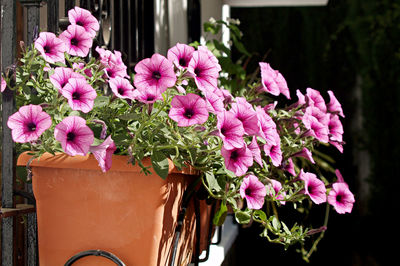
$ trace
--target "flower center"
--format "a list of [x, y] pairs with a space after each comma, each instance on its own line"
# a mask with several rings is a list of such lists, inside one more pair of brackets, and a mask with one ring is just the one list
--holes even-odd
[[146, 100], [149, 102], [154, 100], [155, 97], [151, 95], [148, 95]]
[[118, 90], [117, 90], [119, 94], [123, 96], [125, 92], [125, 90], [123, 88], [119, 87]]
[[71, 45], [76, 46], [78, 46], [79, 42], [79, 40], [78, 39], [74, 37], [75, 38], [72, 38], [70, 42], [71, 42]]
[[36, 129], [36, 124], [32, 122], [31, 122], [27, 124], [27, 128], [30, 132], [34, 132]]
[[246, 195], [250, 196], [252, 193], [252, 191], [250, 187], [247, 187], [245, 190], [245, 195]]
[[70, 131], [67, 135], [67, 141], [73, 141], [75, 138], [75, 133], [71, 132]]
[[187, 64], [185, 58], [180, 58], [179, 61], [179, 65], [185, 67], [186, 67]]
[[154, 71], [152, 74], [152, 78], [157, 79], [155, 80], [159, 80], [161, 77], [161, 75], [159, 71]]
[[308, 186], [307, 189], [308, 189], [308, 193], [311, 194], [313, 193], [313, 187], [312, 186]]
[[230, 159], [236, 161], [239, 156], [238, 152], [236, 150], [232, 152], [230, 156]]
[[194, 70], [194, 72], [196, 75], [197, 76], [201, 75], [202, 71], [200, 68], [196, 67]]
[[79, 92], [74, 92], [72, 95], [72, 99], [75, 100], [79, 100], [81, 95], [80, 94]]
[[47, 54], [51, 53], [51, 47], [47, 45], [46, 44], [43, 48], [45, 53]]
[[80, 21], [76, 21], [76, 24], [80, 26], [84, 26], [83, 22]]
[[225, 128], [221, 128], [220, 132], [221, 132], [222, 135], [225, 135], [226, 131], [226, 129]]
[[341, 202], [343, 198], [342, 195], [338, 194], [336, 197], [336, 201], [339, 202]]
[[193, 110], [191, 109], [186, 109], [184, 115], [186, 118], [190, 119], [194, 114]]

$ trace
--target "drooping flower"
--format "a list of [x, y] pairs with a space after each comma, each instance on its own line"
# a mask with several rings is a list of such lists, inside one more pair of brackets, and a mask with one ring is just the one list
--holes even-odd
[[294, 157], [302, 157], [308, 160], [312, 163], [315, 164], [315, 162], [312, 156], [312, 154], [310, 150], [305, 147], [303, 147], [301, 151], [297, 152], [292, 155]]
[[276, 137], [275, 143], [278, 143], [275, 145], [273, 145], [267, 142], [263, 147], [265, 154], [271, 158], [271, 161], [274, 166], [278, 167], [281, 163], [283, 158], [280, 144], [280, 138], [278, 134], [276, 134], [275, 139]]
[[342, 142], [343, 138], [343, 134], [344, 132], [343, 127], [338, 115], [336, 115], [330, 114], [329, 119], [328, 127], [329, 131], [329, 139], [335, 141]]
[[328, 132], [329, 133], [327, 125], [325, 125], [317, 121], [319, 120], [313, 116], [302, 116], [302, 121], [305, 126], [308, 130], [308, 132], [304, 135], [307, 136], [312, 136], [324, 143], [327, 143], [329, 140]]
[[112, 164], [112, 156], [116, 149], [116, 146], [114, 142], [111, 137], [112, 136], [108, 136], [102, 143], [96, 146], [90, 146], [89, 150], [94, 156], [98, 162], [101, 169], [104, 172], [108, 171], [111, 168]]
[[177, 95], [172, 99], [171, 104], [171, 108], [169, 113], [169, 117], [174, 121], [178, 122], [178, 126], [182, 127], [186, 127], [197, 124], [202, 124], [206, 122], [208, 118], [209, 114], [207, 109], [206, 102], [197, 94], [190, 93], [186, 95]]
[[5, 80], [1, 75], [1, 92], [3, 92], [6, 88], [7, 85]]
[[77, 78], [70, 78], [68, 82], [61, 91], [61, 94], [67, 99], [70, 106], [72, 110], [79, 110], [85, 113], [87, 113], [93, 109], [94, 101], [97, 96], [97, 94], [93, 87], [86, 82], [86, 80]]
[[258, 106], [257, 105], [256, 110], [258, 121], [259, 129], [258, 136], [262, 137], [265, 141], [266, 140], [269, 145], [277, 145], [278, 143], [276, 142], [279, 136], [276, 130], [276, 125], [275, 123], [270, 116], [266, 113], [262, 107]]
[[355, 200], [354, 196], [349, 189], [348, 185], [345, 183], [334, 183], [328, 195], [328, 203], [332, 205], [335, 209], [337, 213], [342, 214], [346, 213], [351, 213]]
[[141, 88], [135, 89], [133, 92], [133, 98], [141, 102], [148, 104], [154, 103], [154, 102], [159, 100], [163, 100], [162, 95], [162, 93], [155, 87], [151, 87], [153, 88], [145, 89], [139, 89]]
[[337, 168], [335, 171], [335, 173], [337, 177], [337, 182], [340, 183], [344, 183], [348, 184], [344, 181], [344, 179], [341, 173]]
[[110, 87], [116, 97], [120, 98], [129, 99], [133, 99], [134, 97], [134, 88], [128, 80], [124, 78], [118, 76], [110, 79], [109, 82]]
[[50, 76], [50, 80], [56, 89], [57, 88], [60, 93], [61, 93], [61, 91], [65, 86], [68, 82], [70, 78], [86, 80], [84, 76], [78, 73], [74, 72], [74, 70], [70, 68], [64, 67], [57, 67], [54, 69], [54, 73]]
[[264, 197], [266, 196], [267, 192], [266, 188], [263, 183], [259, 181], [257, 177], [253, 175], [249, 175], [244, 178], [243, 177], [242, 183], [240, 187], [240, 194], [243, 199], [246, 199], [247, 205], [249, 209], [261, 209], [264, 203]]
[[192, 57], [193, 52], [195, 51], [194, 47], [185, 44], [177, 43], [176, 45], [168, 50], [167, 56], [168, 60], [174, 63], [176, 67], [181, 68], [187, 68]]
[[263, 166], [262, 161], [261, 152], [260, 148], [257, 142], [257, 139], [254, 135], [251, 142], [248, 146], [247, 146], [252, 153], [254, 161], [256, 161], [262, 168]]
[[93, 38], [96, 36], [96, 32], [100, 29], [99, 23], [95, 17], [91, 14], [91, 12], [85, 9], [76, 6], [75, 8], [68, 11], [68, 15], [69, 21], [72, 25], [77, 25], [82, 26], [91, 37]]
[[59, 37], [65, 44], [67, 53], [74, 56], [85, 57], [88, 55], [89, 51], [92, 46], [93, 40], [92, 36], [81, 26], [77, 25], [69, 25], [67, 29], [60, 34]]
[[225, 149], [227, 148], [222, 147], [221, 152], [222, 156], [224, 157], [225, 165], [226, 169], [227, 169], [235, 173], [236, 176], [240, 176], [245, 174], [247, 171], [249, 167], [253, 165], [253, 156], [251, 152], [247, 147], [246, 144], [244, 147], [240, 148], [236, 148], [229, 150]]
[[282, 200], [285, 198], [286, 193], [284, 191], [280, 191], [282, 190], [282, 185], [279, 181], [272, 179], [270, 179], [270, 183], [268, 186], [271, 188], [269, 189], [273, 189], [274, 193], [273, 194], [271, 190], [270, 197], [275, 197], [276, 200], [280, 200], [281, 204], [284, 205], [285, 205], [286, 202]]
[[222, 70], [215, 56], [205, 47], [199, 46], [198, 50], [193, 52], [192, 57], [190, 61], [187, 69], [194, 79], [197, 86], [199, 90], [203, 91], [213, 91], [217, 88], [219, 72]]
[[296, 174], [293, 161], [292, 158], [288, 158], [287, 160], [282, 162], [282, 166], [284, 170], [290, 173], [291, 175], [296, 176]]
[[233, 114], [227, 111], [223, 111], [217, 115], [218, 123], [217, 121], [217, 126], [219, 133], [219, 135], [223, 141], [224, 148], [229, 150], [236, 148], [241, 148], [246, 145], [243, 139], [244, 131], [243, 126], [240, 120], [236, 118]]
[[163, 56], [156, 53], [150, 58], [146, 58], [142, 60], [135, 66], [135, 70], [136, 74], [135, 76], [134, 83], [135, 87], [139, 89], [152, 89], [154, 88], [158, 90], [162, 93], [168, 88], [174, 86], [176, 81], [176, 78], [173, 64]]
[[45, 60], [49, 63], [61, 62], [65, 62], [64, 52], [66, 51], [66, 47], [65, 44], [61, 38], [59, 39], [54, 33], [48, 32], [41, 32], [35, 42], [35, 47], [40, 53]]
[[272, 69], [272, 67], [267, 63], [263, 62], [259, 62], [260, 69], [261, 73], [262, 84], [263, 90], [271, 94], [276, 96], [280, 94], [281, 93], [284, 95], [289, 99], [290, 99], [290, 93], [286, 81], [279, 71]]
[[301, 91], [300, 90], [296, 90], [296, 94], [298, 98], [298, 102], [297, 102], [296, 106], [300, 106], [306, 104], [305, 95], [301, 93]]
[[310, 120], [306, 117], [310, 116], [315, 117], [319, 123], [320, 123], [325, 126], [328, 126], [329, 120], [329, 114], [321, 111], [320, 109], [314, 106], [310, 106], [305, 109], [304, 118], [305, 116], [304, 120]]
[[308, 195], [315, 204], [320, 204], [324, 202], [326, 202], [326, 189], [324, 183], [324, 182], [317, 178], [316, 174], [305, 172], [304, 173], [302, 168], [299, 175], [300, 179], [304, 181], [304, 194]]
[[34, 105], [30, 104], [19, 108], [18, 112], [15, 113], [8, 118], [7, 125], [11, 130], [12, 137], [14, 141], [20, 143], [24, 143], [34, 141], [38, 139], [43, 133], [45, 131], [51, 126], [52, 122], [51, 118], [46, 112], [42, 111], [42, 107], [38, 105]]
[[242, 122], [244, 130], [247, 135], [255, 135], [257, 134], [259, 130], [257, 113], [256, 112], [253, 108], [251, 104], [247, 102], [247, 100], [243, 97], [237, 97], [234, 103], [232, 103], [230, 111], [231, 112]]
[[310, 106], [314, 106], [318, 108], [323, 112], [326, 113], [327, 109], [325, 102], [319, 91], [316, 90], [311, 88], [307, 88], [306, 90], [306, 94], [308, 101], [308, 105]]
[[343, 113], [342, 107], [340, 103], [337, 99], [332, 91], [329, 90], [327, 91], [330, 97], [330, 101], [327, 105], [327, 108], [329, 112], [336, 113], [343, 117], [343, 118], [345, 117]]
[[63, 119], [55, 128], [54, 133], [55, 139], [61, 143], [61, 146], [65, 153], [71, 156], [80, 155], [85, 155], [89, 152], [90, 146], [94, 140], [94, 135], [92, 131], [86, 124], [86, 120], [80, 117], [76, 116], [70, 116]]

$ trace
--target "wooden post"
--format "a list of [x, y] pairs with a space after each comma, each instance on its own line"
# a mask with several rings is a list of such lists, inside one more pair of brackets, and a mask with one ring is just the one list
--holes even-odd
[[[11, 135], [11, 131], [7, 125], [8, 117], [14, 113], [14, 95], [13, 91], [6, 89], [2, 94], [2, 178], [2, 208], [14, 208], [14, 199], [13, 195], [14, 183], [13, 169], [14, 165], [14, 144]], [[16, 49], [16, 1], [1, 0], [1, 70], [4, 72], [6, 68], [14, 64]], [[14, 232], [14, 217], [7, 217], [2, 219], [1, 241], [2, 245], [2, 265], [14, 265], [14, 242], [13, 238]]]

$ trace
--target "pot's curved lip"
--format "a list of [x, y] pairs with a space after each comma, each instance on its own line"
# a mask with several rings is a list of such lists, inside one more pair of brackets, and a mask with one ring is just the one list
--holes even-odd
[[[99, 170], [99, 173], [102, 173], [97, 161], [92, 153], [85, 156], [78, 155], [73, 157], [63, 153], [57, 153], [53, 155], [49, 153], [44, 153], [41, 157], [33, 159], [30, 163], [29, 166], [39, 167], [71, 169]], [[136, 164], [134, 166], [128, 162], [128, 157], [123, 155], [112, 155], [112, 165], [109, 171], [130, 172], [141, 172], [142, 168]], [[175, 166], [171, 160], [169, 160], [169, 174], [174, 173], [178, 173], [190, 175], [197, 175], [200, 173], [192, 167], [187, 167], [180, 170]], [[17, 158], [17, 166], [26, 166], [32, 157], [28, 152], [24, 152]], [[150, 158], [145, 158], [142, 162], [145, 167], [151, 166], [151, 162]], [[152, 169], [149, 170], [153, 172]]]

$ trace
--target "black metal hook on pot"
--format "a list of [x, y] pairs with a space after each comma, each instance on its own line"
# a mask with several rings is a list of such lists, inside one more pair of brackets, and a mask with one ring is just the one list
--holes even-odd
[[91, 256], [97, 256], [104, 257], [114, 262], [116, 265], [121, 266], [125, 266], [125, 264], [117, 257], [113, 254], [106, 251], [100, 250], [86, 250], [88, 251], [83, 251], [77, 254], [72, 257], [66, 262], [64, 266], [69, 266], [71, 265], [78, 260], [84, 257]]

